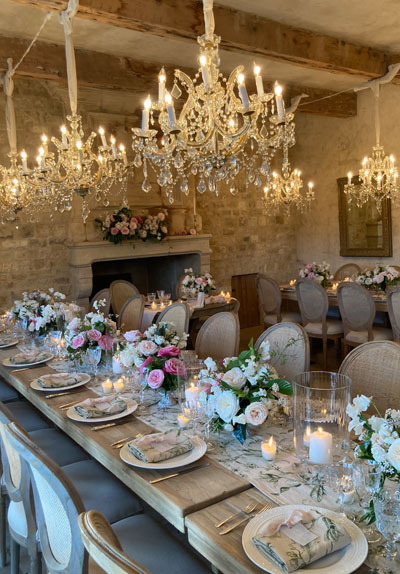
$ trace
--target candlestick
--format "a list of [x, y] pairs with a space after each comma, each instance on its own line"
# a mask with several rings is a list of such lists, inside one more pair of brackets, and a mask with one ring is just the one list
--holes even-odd
[[179, 428], [184, 429], [187, 427], [190, 421], [190, 419], [183, 414], [179, 414], [177, 417], [178, 424]]
[[277, 83], [279, 82], [275, 82], [275, 85], [274, 90], [277, 109], [278, 120], [282, 122], [285, 121], [285, 117], [284, 104], [282, 96], [282, 87]]
[[123, 392], [123, 391], [125, 387], [124, 383], [121, 378], [119, 379], [113, 383], [114, 390], [119, 393]]
[[201, 391], [202, 390], [193, 383], [191, 383], [190, 387], [185, 390], [185, 397], [186, 401], [191, 403], [195, 402], [199, 398]]
[[142, 112], [142, 131], [148, 131], [149, 127], [149, 117], [151, 105], [150, 95], [144, 102], [144, 108]]
[[107, 379], [101, 383], [103, 393], [108, 394], [112, 392], [113, 386], [111, 381], [109, 380], [111, 379]]
[[244, 75], [239, 73], [238, 78], [238, 88], [240, 97], [243, 105], [246, 111], [249, 109], [250, 104], [248, 96], [246, 87], [244, 83]]
[[163, 103], [165, 99], [165, 95], [166, 77], [164, 68], [162, 68], [159, 74], [159, 84], [158, 99], [159, 103]]
[[200, 56], [200, 63], [204, 86], [206, 91], [208, 91], [211, 83], [211, 79], [209, 70], [207, 64], [207, 59], [205, 55], [201, 55], [203, 56]]
[[303, 436], [303, 440], [304, 446], [308, 447], [310, 446], [310, 442], [311, 428], [308, 426], [305, 431]]
[[309, 453], [310, 461], [316, 464], [330, 464], [332, 461], [332, 434], [324, 431], [322, 427], [318, 427], [318, 430], [311, 433], [310, 438], [310, 449]]
[[166, 107], [168, 115], [170, 128], [172, 129], [174, 128], [176, 124], [176, 120], [175, 111], [171, 95], [167, 92], [165, 96]]
[[261, 443], [261, 447], [262, 455], [266, 460], [271, 461], [275, 459], [277, 448], [276, 442], [273, 436], [272, 435], [268, 441], [262, 441]]
[[62, 143], [63, 148], [67, 148], [68, 147], [67, 136], [67, 130], [65, 126], [64, 125], [60, 127], [62, 128], [61, 129]]
[[102, 144], [103, 147], [106, 148], [108, 147], [105, 135], [105, 132], [103, 128], [101, 126], [98, 131], [99, 134], [101, 138]]
[[261, 69], [258, 65], [254, 65], [254, 69], [255, 79], [257, 91], [258, 96], [261, 97], [264, 95], [264, 90], [262, 77], [260, 74]]

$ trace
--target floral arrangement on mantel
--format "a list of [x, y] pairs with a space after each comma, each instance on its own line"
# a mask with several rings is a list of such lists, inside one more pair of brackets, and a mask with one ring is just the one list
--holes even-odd
[[330, 264], [324, 261], [320, 264], [315, 262], [307, 264], [307, 265], [299, 270], [299, 277], [304, 278], [311, 279], [320, 283], [324, 287], [328, 287], [331, 281], [332, 277], [330, 271]]
[[286, 396], [292, 395], [292, 387], [290, 382], [279, 378], [277, 372], [267, 361], [271, 358], [268, 341], [263, 342], [258, 351], [255, 350], [251, 339], [248, 350], [243, 351], [238, 357], [229, 357], [224, 359], [222, 364], [217, 364], [212, 358], [207, 358], [204, 362], [206, 368], [199, 373], [199, 382], [204, 386], [208, 386], [210, 395], [212, 395], [217, 416], [214, 420], [214, 431], [217, 432], [223, 429], [232, 431], [233, 435], [243, 444], [247, 435], [247, 425], [259, 426], [265, 422], [271, 409], [276, 401], [284, 407], [286, 403]]
[[116, 323], [101, 312], [100, 307], [105, 306], [105, 300], [99, 300], [93, 304], [95, 310], [86, 314], [83, 319], [76, 317], [68, 324], [65, 336], [68, 354], [71, 359], [81, 359], [84, 353], [89, 349], [93, 349], [100, 347], [102, 351], [102, 360], [104, 360], [106, 351], [112, 351], [114, 338], [118, 333]]
[[41, 336], [52, 330], [57, 330], [59, 319], [69, 322], [80, 313], [80, 307], [73, 303], [65, 303], [66, 295], [57, 291], [53, 288], [49, 288], [48, 291], [37, 290], [22, 293], [22, 299], [14, 301], [11, 311], [12, 316], [21, 321], [23, 325], [25, 324], [28, 331], [34, 334]]
[[95, 220], [103, 233], [103, 239], [111, 242], [117, 244], [130, 240], [140, 239], [143, 241], [149, 240], [158, 241], [162, 241], [168, 233], [168, 229], [166, 219], [168, 214], [166, 210], [162, 210], [156, 215], [147, 215], [142, 217], [134, 215], [133, 211], [124, 206], [115, 213], [107, 215], [104, 220], [97, 218]]
[[367, 269], [357, 275], [355, 282], [369, 289], [380, 290], [378, 289], [385, 290], [390, 286], [397, 284], [400, 280], [399, 274], [396, 269], [390, 266], [381, 266], [377, 265], [374, 269]]
[[195, 298], [200, 292], [207, 294], [211, 291], [216, 289], [214, 280], [211, 274], [207, 273], [203, 275], [194, 273], [192, 268], [187, 268], [189, 269], [185, 269], [185, 276], [182, 282], [182, 291], [187, 297], [191, 297]]
[[129, 343], [119, 354], [119, 360], [127, 368], [134, 366], [140, 369], [141, 374], [147, 373], [146, 382], [151, 389], [161, 389], [165, 394], [178, 388], [178, 375], [185, 374], [185, 365], [179, 358], [182, 349], [186, 347], [188, 335], [184, 333], [182, 337], [178, 335], [173, 324], [163, 322], [158, 325], [151, 325], [143, 334], [139, 331], [132, 331], [125, 333], [125, 337]]
[[[374, 404], [373, 398], [359, 395], [347, 406], [346, 411], [350, 419], [349, 430], [354, 432], [361, 444], [357, 445], [354, 452], [357, 458], [368, 460], [376, 463], [382, 472], [381, 487], [386, 478], [400, 483], [400, 410], [387, 409], [383, 417]], [[371, 524], [375, 519], [373, 500], [371, 500], [369, 511], [361, 518]], [[372, 405], [378, 414], [368, 417], [364, 414]]]

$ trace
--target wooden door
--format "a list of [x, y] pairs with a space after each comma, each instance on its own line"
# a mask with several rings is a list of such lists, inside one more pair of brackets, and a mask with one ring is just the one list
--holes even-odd
[[257, 274], [247, 274], [245, 275], [237, 275], [232, 277], [232, 296], [238, 299], [240, 303], [239, 316], [241, 329], [260, 325], [260, 320], [258, 300], [258, 296], [256, 286], [256, 280]]

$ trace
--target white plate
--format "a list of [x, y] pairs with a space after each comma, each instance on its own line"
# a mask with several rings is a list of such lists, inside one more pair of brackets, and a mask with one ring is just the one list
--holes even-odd
[[45, 363], [50, 360], [54, 358], [54, 354], [46, 353], [46, 358], [42, 359], [42, 360], [30, 363], [19, 364], [17, 365], [10, 362], [10, 358], [7, 358], [3, 360], [2, 364], [5, 366], [15, 368], [25, 368], [34, 366]]
[[75, 410], [73, 406], [68, 409], [66, 415], [72, 420], [80, 422], [93, 423], [104, 423], [118, 419], [122, 418], [134, 412], [138, 408], [138, 403], [134, 400], [131, 399], [126, 401], [127, 405], [127, 409], [119, 413], [113, 414], [108, 416], [96, 418], [85, 418], [78, 414]]
[[120, 456], [123, 461], [130, 465], [146, 469], [156, 469], [160, 470], [167, 469], [173, 469], [188, 465], [200, 459], [207, 452], [207, 445], [203, 440], [197, 437], [190, 437], [194, 445], [193, 449], [183, 454], [161, 462], [155, 463], [150, 463], [139, 460], [129, 449], [128, 444], [125, 444], [120, 450]]
[[[70, 389], [81, 386], [87, 383], [91, 379], [90, 375], [83, 373], [73, 373], [80, 376], [81, 380], [76, 383], [62, 387], [43, 387], [38, 384], [35, 378], [30, 384], [31, 388], [38, 391], [53, 392], [62, 391]], [[41, 376], [40, 379], [44, 379], [52, 377], [56, 374], [61, 375], [68, 375], [71, 373], [67, 373], [56, 373]]]
[[298, 509], [309, 511], [317, 510], [333, 520], [344, 528], [351, 537], [352, 541], [348, 546], [316, 561], [307, 567], [304, 567], [299, 570], [302, 574], [339, 574], [349, 574], [353, 572], [362, 565], [368, 555], [368, 544], [366, 539], [359, 527], [341, 514], [320, 507], [304, 505], [287, 505], [270, 509], [255, 517], [248, 523], [244, 530], [242, 537], [242, 544], [245, 552], [250, 560], [263, 570], [272, 574], [282, 574], [282, 570], [273, 563], [256, 548], [252, 540], [263, 524], [267, 521], [278, 518], [283, 520], [287, 519], [293, 510]]
[[18, 339], [12, 339], [12, 341], [6, 344], [1, 344], [1, 341], [0, 344], [0, 349], [5, 349], [11, 347], [15, 345], [19, 342]]

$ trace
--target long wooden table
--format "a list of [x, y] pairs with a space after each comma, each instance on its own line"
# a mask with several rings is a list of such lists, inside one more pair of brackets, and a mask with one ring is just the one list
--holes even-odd
[[[289, 301], [293, 301], [298, 302], [297, 294], [295, 289], [291, 290], [285, 288], [281, 288], [282, 300]], [[388, 310], [387, 303], [386, 299], [382, 298], [376, 299], [374, 298], [375, 307], [377, 311], [387, 312]], [[330, 307], [337, 307], [339, 306], [338, 302], [337, 295], [332, 292], [327, 291], [328, 299]]]

